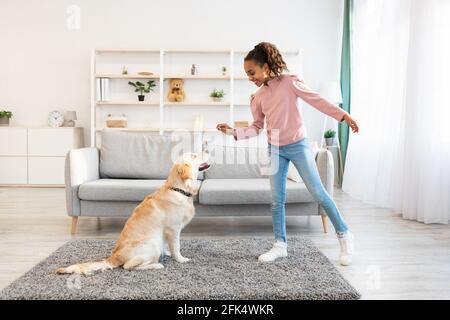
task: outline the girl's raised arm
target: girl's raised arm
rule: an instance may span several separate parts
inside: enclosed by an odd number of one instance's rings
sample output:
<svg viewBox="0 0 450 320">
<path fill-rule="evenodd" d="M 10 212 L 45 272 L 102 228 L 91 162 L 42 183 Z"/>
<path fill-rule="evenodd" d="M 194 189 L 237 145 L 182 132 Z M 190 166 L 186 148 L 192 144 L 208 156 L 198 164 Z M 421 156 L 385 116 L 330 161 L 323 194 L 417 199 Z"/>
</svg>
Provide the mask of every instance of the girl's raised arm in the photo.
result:
<svg viewBox="0 0 450 320">
<path fill-rule="evenodd" d="M 262 110 L 261 105 L 258 98 L 253 95 L 251 97 L 251 109 L 254 121 L 250 126 L 242 128 L 234 128 L 234 136 L 235 140 L 247 139 L 259 135 L 264 128 L 264 122 L 265 116 Z"/>
<path fill-rule="evenodd" d="M 313 107 L 326 114 L 341 122 L 344 120 L 344 115 L 348 114 L 346 111 L 325 99 L 318 93 L 314 91 L 306 85 L 302 79 L 299 79 L 297 75 L 290 75 L 289 79 L 289 83 L 290 87 L 294 92 L 296 96 L 300 98 Z"/>
</svg>

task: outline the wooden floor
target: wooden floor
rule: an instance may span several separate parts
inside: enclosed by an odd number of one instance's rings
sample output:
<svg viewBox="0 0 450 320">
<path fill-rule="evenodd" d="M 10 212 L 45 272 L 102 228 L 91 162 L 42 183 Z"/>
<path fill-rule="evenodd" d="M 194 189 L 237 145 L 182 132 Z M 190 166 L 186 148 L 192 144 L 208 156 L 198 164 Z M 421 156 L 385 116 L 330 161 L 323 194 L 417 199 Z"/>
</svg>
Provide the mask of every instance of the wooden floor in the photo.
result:
<svg viewBox="0 0 450 320">
<path fill-rule="evenodd" d="M 341 267 L 337 262 L 338 244 L 331 227 L 328 235 L 322 232 L 321 218 L 317 217 L 288 217 L 287 222 L 288 235 L 302 235 L 313 240 L 320 249 L 337 267 L 348 281 L 361 292 L 363 299 L 450 299 L 450 225 L 429 225 L 405 220 L 388 210 L 365 204 L 350 197 L 340 190 L 335 189 L 335 201 L 356 236 L 356 254 L 353 266 Z M 65 213 L 65 197 L 63 188 L 14 188 L 0 187 L 0 288 L 4 287 L 50 254 L 56 249 L 70 239 L 70 220 Z M 197 218 L 183 231 L 182 238 L 236 238 L 272 236 L 272 226 L 270 217 L 254 217 L 242 218 L 223 217 L 219 218 Z M 125 220 L 116 218 L 102 218 L 99 225 L 96 218 L 79 218 L 77 237 L 82 239 L 93 238 L 116 239 Z"/>
</svg>

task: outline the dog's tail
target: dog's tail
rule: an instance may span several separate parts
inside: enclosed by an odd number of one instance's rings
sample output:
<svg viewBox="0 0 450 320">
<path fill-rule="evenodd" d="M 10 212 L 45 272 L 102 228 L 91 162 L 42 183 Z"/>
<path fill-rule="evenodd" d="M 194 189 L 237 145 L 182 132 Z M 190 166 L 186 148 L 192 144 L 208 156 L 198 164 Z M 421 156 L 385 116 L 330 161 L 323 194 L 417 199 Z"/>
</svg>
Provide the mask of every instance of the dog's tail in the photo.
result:
<svg viewBox="0 0 450 320">
<path fill-rule="evenodd" d="M 120 266 L 121 265 L 114 260 L 111 256 L 103 261 L 91 262 L 76 264 L 69 266 L 65 268 L 60 268 L 56 270 L 56 273 L 61 274 L 74 274 L 72 273 L 78 274 L 89 275 L 97 271 L 103 271 L 112 269 Z"/>
</svg>

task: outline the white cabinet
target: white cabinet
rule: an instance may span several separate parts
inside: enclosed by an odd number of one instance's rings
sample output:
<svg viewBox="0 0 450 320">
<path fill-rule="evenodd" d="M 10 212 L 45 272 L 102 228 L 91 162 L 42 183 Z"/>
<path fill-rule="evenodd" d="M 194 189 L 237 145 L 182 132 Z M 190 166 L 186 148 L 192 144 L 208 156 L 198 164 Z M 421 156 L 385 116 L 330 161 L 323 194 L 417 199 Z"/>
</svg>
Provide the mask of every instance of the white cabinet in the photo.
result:
<svg viewBox="0 0 450 320">
<path fill-rule="evenodd" d="M 28 184 L 64 184 L 64 171 L 65 157 L 34 157 L 32 156 L 28 158 Z"/>
<path fill-rule="evenodd" d="M 14 127 L 8 128 L 4 128 L 0 127 L 0 184 L 27 184 L 27 128 L 18 128 Z"/>
<path fill-rule="evenodd" d="M 69 150 L 84 147 L 83 128 L 79 127 L 62 127 L 58 128 L 40 127 L 0 127 L 0 185 L 38 185 L 60 186 L 64 185 L 64 170 L 65 156 Z"/>
<path fill-rule="evenodd" d="M 5 156 L 0 156 L 0 184 L 28 184 L 27 171 L 27 157 Z"/>
<path fill-rule="evenodd" d="M 73 149 L 74 145 L 79 145 L 77 132 L 80 130 L 70 130 L 59 128 L 60 129 L 46 128 L 28 128 L 28 156 L 65 156 L 69 150 Z"/>
<path fill-rule="evenodd" d="M 27 156 L 27 128 L 11 127 L 0 127 L 0 156 Z"/>
</svg>

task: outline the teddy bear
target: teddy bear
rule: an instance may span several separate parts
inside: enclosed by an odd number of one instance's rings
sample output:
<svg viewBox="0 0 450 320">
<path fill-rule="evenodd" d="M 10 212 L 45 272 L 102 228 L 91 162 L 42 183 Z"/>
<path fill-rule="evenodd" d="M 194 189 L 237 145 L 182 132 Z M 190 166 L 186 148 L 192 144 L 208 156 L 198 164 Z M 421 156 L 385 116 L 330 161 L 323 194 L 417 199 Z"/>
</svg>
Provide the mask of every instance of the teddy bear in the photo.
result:
<svg viewBox="0 0 450 320">
<path fill-rule="evenodd" d="M 184 101 L 185 97 L 185 92 L 184 94 L 183 86 L 184 84 L 183 79 L 171 79 L 170 82 L 168 94 L 168 101 L 173 102 L 180 102 Z"/>
</svg>

